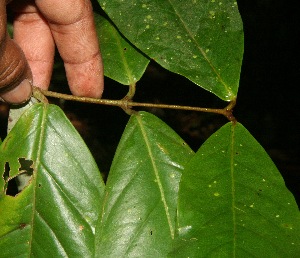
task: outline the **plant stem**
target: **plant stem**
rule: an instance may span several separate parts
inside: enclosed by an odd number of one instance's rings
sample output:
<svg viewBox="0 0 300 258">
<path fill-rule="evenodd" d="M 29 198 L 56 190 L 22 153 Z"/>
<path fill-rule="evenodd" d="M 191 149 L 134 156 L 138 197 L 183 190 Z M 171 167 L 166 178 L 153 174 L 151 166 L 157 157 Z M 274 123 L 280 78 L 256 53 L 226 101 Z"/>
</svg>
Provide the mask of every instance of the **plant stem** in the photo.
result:
<svg viewBox="0 0 300 258">
<path fill-rule="evenodd" d="M 126 113 L 131 114 L 132 112 L 131 107 L 147 107 L 156 108 L 169 109 L 186 110 L 202 112 L 210 113 L 214 113 L 224 115 L 229 121 L 236 122 L 236 120 L 232 113 L 233 109 L 236 104 L 235 100 L 231 101 L 226 107 L 222 109 L 206 108 L 189 106 L 175 105 L 160 104 L 146 103 L 134 102 L 126 97 L 123 99 L 119 100 L 99 99 L 87 97 L 81 97 L 65 94 L 44 90 L 38 89 L 44 96 L 51 97 L 80 102 L 97 104 L 121 107 Z M 36 91 L 37 89 L 35 86 L 34 88 Z"/>
<path fill-rule="evenodd" d="M 129 86 L 129 90 L 126 96 L 129 100 L 132 100 L 135 94 L 136 90 L 136 84 L 134 83 L 135 84 L 130 84 Z"/>
</svg>

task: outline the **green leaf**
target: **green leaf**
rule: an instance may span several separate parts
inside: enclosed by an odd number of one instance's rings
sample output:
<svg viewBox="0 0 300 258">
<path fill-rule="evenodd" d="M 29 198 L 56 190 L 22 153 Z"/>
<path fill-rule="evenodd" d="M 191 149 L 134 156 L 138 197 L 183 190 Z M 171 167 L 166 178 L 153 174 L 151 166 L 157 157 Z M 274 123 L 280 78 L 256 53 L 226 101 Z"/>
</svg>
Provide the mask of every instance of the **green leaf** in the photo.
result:
<svg viewBox="0 0 300 258">
<path fill-rule="evenodd" d="M 1 175 L 0 182 L 0 241 L 1 257 L 94 257 L 94 239 L 95 229 L 102 203 L 104 191 L 104 184 L 96 164 L 87 148 L 79 135 L 60 109 L 54 105 L 36 104 L 23 114 L 19 120 L 0 147 L 0 171 Z M 30 183 L 15 197 L 6 195 L 7 182 L 22 173 L 33 174 Z"/>
<path fill-rule="evenodd" d="M 123 34 L 136 46 L 162 66 L 169 70 L 184 76 L 203 88 L 213 93 L 223 100 L 229 101 L 235 99 L 237 94 L 243 53 L 243 28 L 236 1 L 232 0 L 217 1 L 213 0 L 192 0 L 188 1 L 176 0 L 168 1 L 146 0 L 137 1 L 133 0 L 122 1 L 116 0 L 98 0 L 102 7 Z"/>
<path fill-rule="evenodd" d="M 206 141 L 186 167 L 183 174 L 180 186 L 178 205 L 178 234 L 173 253 L 178 257 L 294 257 L 298 257 L 300 253 L 300 214 L 293 196 L 287 189 L 281 176 L 274 164 L 260 145 L 240 123 L 235 125 L 228 123 L 214 134 Z"/>
<path fill-rule="evenodd" d="M 141 112 L 131 116 L 118 147 L 109 175 L 106 187 L 105 201 L 102 218 L 96 231 L 96 257 L 165 257 L 170 250 L 170 246 L 174 236 L 178 186 L 182 171 L 185 165 L 194 154 L 182 139 L 170 128 L 155 116 L 145 112 Z"/>
<path fill-rule="evenodd" d="M 95 13 L 96 26 L 101 45 L 100 44 L 103 59 L 104 67 L 104 75 L 122 84 L 127 85 L 132 85 L 139 81 L 144 73 L 147 66 L 150 60 L 142 54 L 124 38 L 110 22 L 103 17 Z"/>
</svg>

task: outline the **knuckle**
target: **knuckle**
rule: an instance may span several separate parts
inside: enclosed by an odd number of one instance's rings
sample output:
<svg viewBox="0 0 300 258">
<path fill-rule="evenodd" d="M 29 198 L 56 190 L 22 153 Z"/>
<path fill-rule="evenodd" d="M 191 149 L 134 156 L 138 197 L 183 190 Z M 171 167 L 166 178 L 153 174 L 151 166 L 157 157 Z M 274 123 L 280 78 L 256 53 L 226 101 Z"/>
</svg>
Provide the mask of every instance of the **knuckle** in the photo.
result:
<svg viewBox="0 0 300 258">
<path fill-rule="evenodd" d="M 1 62 L 0 67 L 0 93 L 3 93 L 11 90 L 21 83 L 27 76 L 27 69 L 28 67 L 26 62 L 25 59 L 15 59 L 8 63 L 6 62 Z"/>
</svg>

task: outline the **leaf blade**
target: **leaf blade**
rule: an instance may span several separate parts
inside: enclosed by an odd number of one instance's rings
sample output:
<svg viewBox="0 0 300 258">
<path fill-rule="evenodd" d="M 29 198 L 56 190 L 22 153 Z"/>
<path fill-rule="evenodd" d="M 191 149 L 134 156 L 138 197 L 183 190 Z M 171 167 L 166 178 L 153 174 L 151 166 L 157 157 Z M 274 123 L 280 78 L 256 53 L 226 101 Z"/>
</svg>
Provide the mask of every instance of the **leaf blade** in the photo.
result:
<svg viewBox="0 0 300 258">
<path fill-rule="evenodd" d="M 236 1 L 229 0 L 220 2 L 214 1 L 182 1 L 178 0 L 160 1 L 110 1 L 98 0 L 101 6 L 121 31 L 131 42 L 145 53 L 151 58 L 170 71 L 183 75 L 201 87 L 213 93 L 222 99 L 227 101 L 234 100 L 237 94 L 243 53 L 243 28 Z"/>
<path fill-rule="evenodd" d="M 299 252 L 300 234 L 300 218 L 298 209 L 293 196 L 286 188 L 280 174 L 271 160 L 262 148 L 240 123 L 234 126 L 229 123 L 208 139 L 188 165 L 181 182 L 179 195 L 178 222 L 179 233 L 176 251 L 183 255 L 197 255 L 197 257 L 217 256 L 232 257 L 258 256 L 271 257 L 296 257 Z M 191 196 L 198 196 L 198 198 L 191 199 Z M 186 239 L 186 243 L 179 239 Z"/>
<path fill-rule="evenodd" d="M 12 233 L 17 232 L 28 248 L 18 249 L 12 245 L 5 249 L 12 254 L 17 251 L 27 256 L 70 256 L 83 255 L 87 257 L 93 257 L 94 251 L 94 233 L 100 210 L 101 201 L 104 191 L 104 184 L 94 160 L 75 129 L 67 119 L 64 114 L 58 107 L 52 105 L 38 104 L 30 108 L 19 120 L 1 146 L 0 153 L 1 157 L 0 164 L 1 170 L 8 161 L 10 168 L 9 175 L 10 179 L 20 174 L 20 156 L 32 161 L 33 176 L 28 186 L 14 198 L 5 195 L 5 189 L 2 185 L 1 202 L 5 203 L 9 200 L 15 213 L 5 213 L 8 215 L 0 218 L 0 224 L 6 225 L 7 219 L 11 220 L 13 226 L 0 234 L 5 237 L 0 240 L 1 247 L 8 241 L 13 241 Z M 8 207 L 0 206 L 6 212 Z M 21 212 L 18 208 L 26 205 Z M 31 229 L 26 231 L 27 227 Z"/>
<path fill-rule="evenodd" d="M 123 257 L 127 256 L 142 257 L 165 257 L 174 233 L 176 204 L 179 179 L 183 165 L 194 154 L 175 133 L 157 118 L 145 112 L 140 112 L 130 118 L 118 147 L 110 172 L 106 187 L 106 199 L 103 212 L 103 216 L 98 228 L 98 250 L 97 255 L 104 257 Z"/>
<path fill-rule="evenodd" d="M 95 18 L 96 26 L 99 38 L 101 42 L 101 51 L 103 59 L 104 67 L 104 75 L 124 85 L 133 85 L 140 80 L 146 69 L 149 63 L 149 59 L 143 55 L 126 40 L 108 20 L 101 16 L 95 13 Z"/>
</svg>

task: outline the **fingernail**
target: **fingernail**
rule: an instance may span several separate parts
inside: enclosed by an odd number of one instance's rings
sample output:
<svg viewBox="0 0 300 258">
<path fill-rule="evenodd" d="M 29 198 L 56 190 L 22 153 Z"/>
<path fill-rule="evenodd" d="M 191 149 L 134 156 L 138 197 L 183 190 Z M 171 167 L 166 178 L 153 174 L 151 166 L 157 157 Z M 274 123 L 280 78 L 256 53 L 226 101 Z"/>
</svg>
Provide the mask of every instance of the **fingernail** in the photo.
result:
<svg viewBox="0 0 300 258">
<path fill-rule="evenodd" d="M 32 92 L 32 87 L 30 81 L 27 79 L 25 79 L 16 87 L 12 90 L 8 92 L 1 95 L 1 97 L 5 102 L 13 104 L 20 104 L 24 103 L 30 99 Z"/>
</svg>

